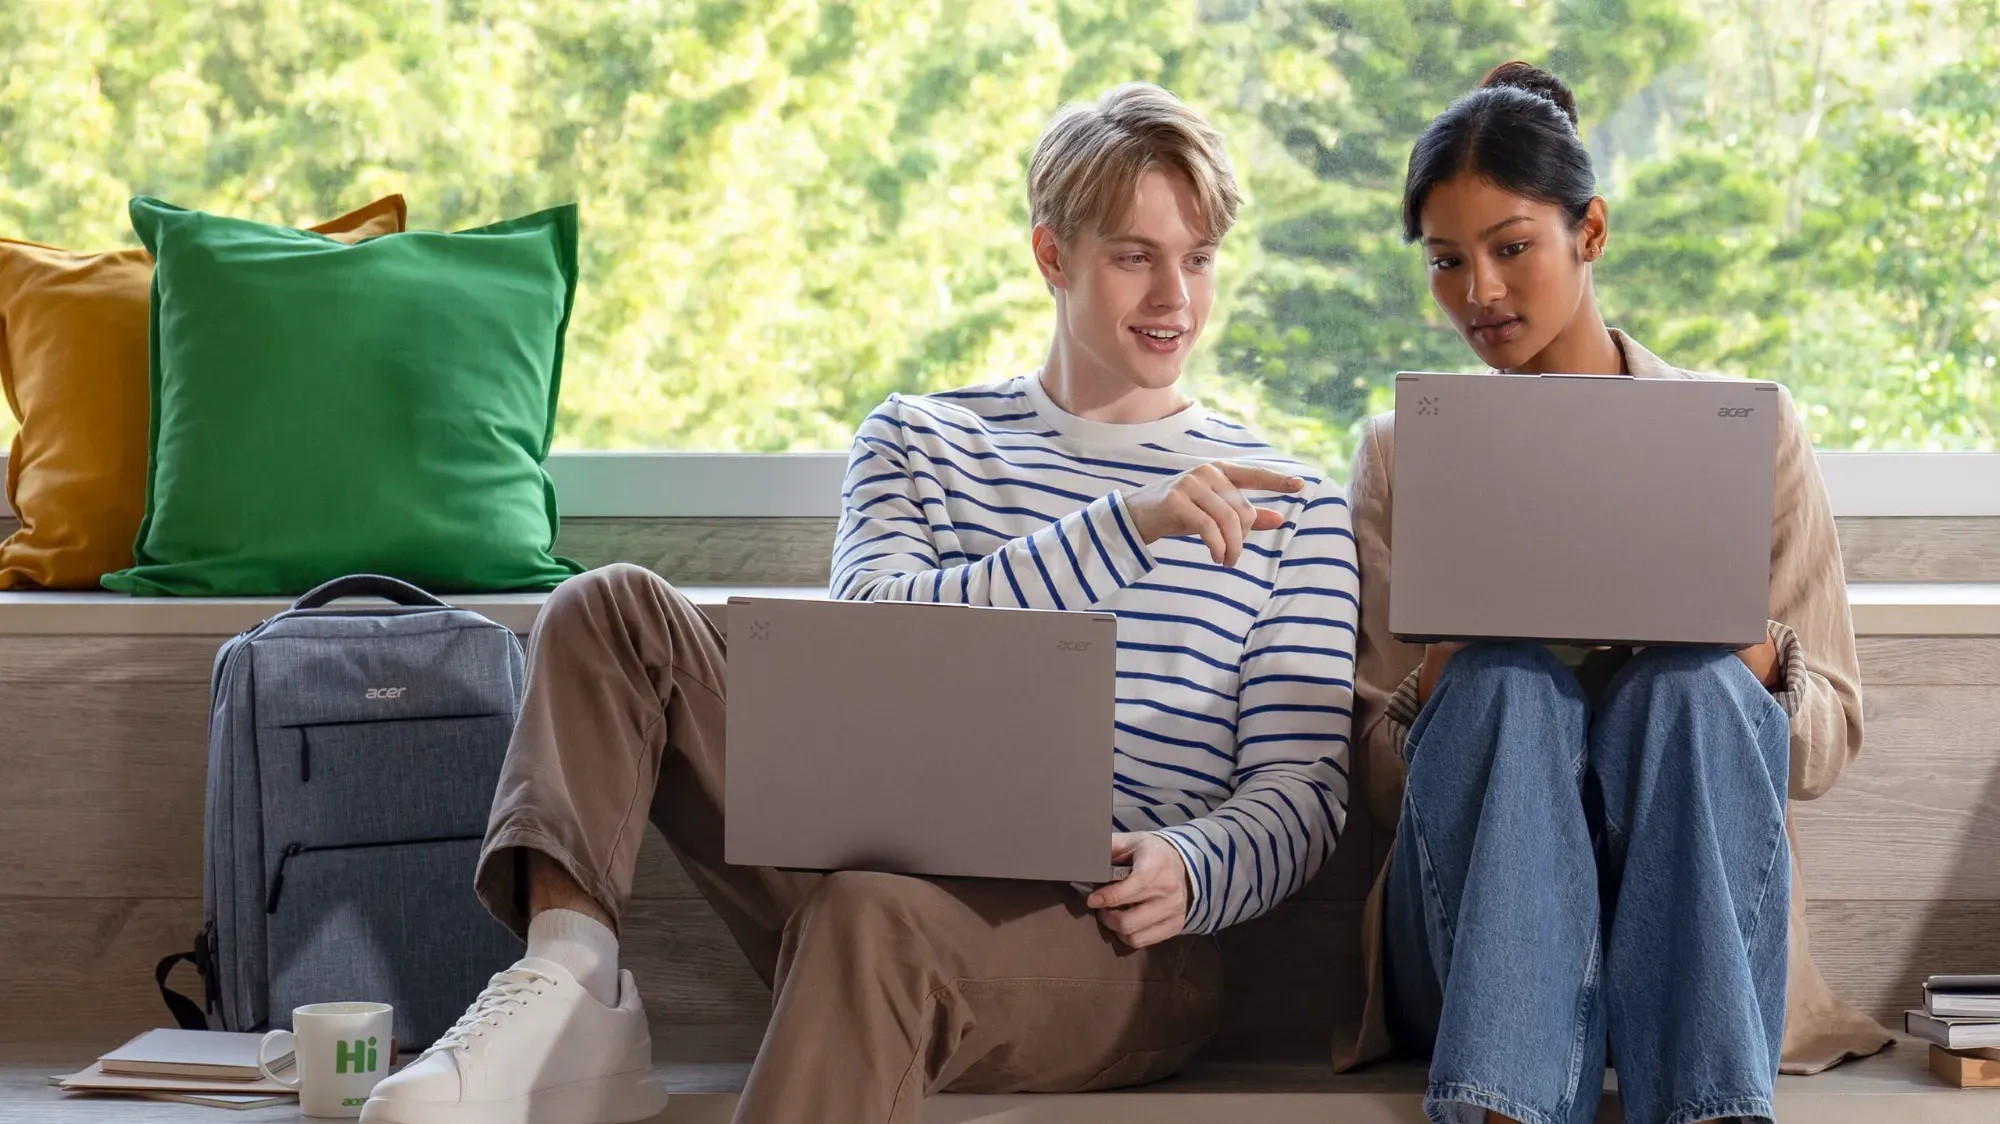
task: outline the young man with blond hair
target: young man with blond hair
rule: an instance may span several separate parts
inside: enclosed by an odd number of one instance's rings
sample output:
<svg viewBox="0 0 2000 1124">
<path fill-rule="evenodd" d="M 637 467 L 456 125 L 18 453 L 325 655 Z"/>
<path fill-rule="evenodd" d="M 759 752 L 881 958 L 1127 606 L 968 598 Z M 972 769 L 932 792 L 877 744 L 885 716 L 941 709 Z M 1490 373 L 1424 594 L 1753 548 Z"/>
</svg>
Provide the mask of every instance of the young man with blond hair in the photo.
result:
<svg viewBox="0 0 2000 1124">
<path fill-rule="evenodd" d="M 495 802 L 476 889 L 495 915 L 528 937 L 528 957 L 496 978 L 450 1035 L 376 1092 L 363 1121 L 591 1124 L 649 1117 L 664 1099 L 646 1076 L 651 1044 L 631 973 L 618 971 L 616 938 L 648 813 L 776 996 L 771 1023 L 736 1111 L 739 1122 L 914 1121 L 927 1092 L 1075 1091 L 1146 1082 L 1174 1073 L 1214 1030 L 1221 999 L 1214 931 L 1258 915 L 1301 887 L 1332 852 L 1344 819 L 1357 577 L 1347 507 L 1338 489 L 1178 391 L 1182 368 L 1211 311 L 1216 253 L 1240 202 L 1219 134 L 1157 86 L 1129 85 L 1058 115 L 1036 148 L 1030 174 L 1034 261 L 1055 297 L 1056 325 L 1046 364 L 1036 373 L 947 393 L 892 397 L 864 422 L 853 445 L 831 575 L 834 597 L 1111 612 L 1120 618 L 1110 853 L 1131 875 L 1085 895 L 1069 885 L 846 872 L 821 875 L 730 866 L 723 861 L 725 640 L 668 582 L 638 567 L 614 566 L 575 578 L 552 594 L 533 635 L 527 696 Z"/>
</svg>

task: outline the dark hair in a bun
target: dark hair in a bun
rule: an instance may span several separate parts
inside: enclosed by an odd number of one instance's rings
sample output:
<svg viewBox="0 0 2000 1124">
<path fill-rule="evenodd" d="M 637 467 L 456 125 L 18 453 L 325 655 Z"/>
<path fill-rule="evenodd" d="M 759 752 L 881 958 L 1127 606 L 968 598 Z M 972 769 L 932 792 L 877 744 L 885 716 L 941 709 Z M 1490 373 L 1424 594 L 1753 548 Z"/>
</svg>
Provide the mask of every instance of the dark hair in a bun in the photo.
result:
<svg viewBox="0 0 2000 1124">
<path fill-rule="evenodd" d="M 1574 95 L 1567 85 L 1554 75 L 1524 61 L 1514 60 L 1497 66 L 1487 73 L 1478 84 L 1478 89 L 1507 88 L 1521 89 L 1544 97 L 1561 109 L 1575 129 L 1580 119 Z"/>
<path fill-rule="evenodd" d="M 1421 212 L 1430 192 L 1438 184 L 1468 170 L 1513 194 L 1563 208 L 1573 224 L 1581 224 L 1597 189 L 1589 154 L 1578 134 L 1579 113 L 1573 93 L 1559 78 L 1524 61 L 1511 61 L 1491 70 L 1475 89 L 1458 99 L 1429 125 L 1414 146 L 1407 173 L 1403 203 L 1404 238 L 1411 243 L 1421 238 Z"/>
</svg>

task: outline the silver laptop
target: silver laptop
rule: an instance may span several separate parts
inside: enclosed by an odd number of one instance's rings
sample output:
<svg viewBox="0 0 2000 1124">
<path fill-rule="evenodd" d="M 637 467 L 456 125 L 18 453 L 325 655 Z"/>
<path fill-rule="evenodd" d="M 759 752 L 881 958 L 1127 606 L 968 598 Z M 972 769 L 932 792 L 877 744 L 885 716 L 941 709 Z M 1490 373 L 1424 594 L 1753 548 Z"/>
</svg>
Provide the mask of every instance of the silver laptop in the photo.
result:
<svg viewBox="0 0 2000 1124">
<path fill-rule="evenodd" d="M 732 864 L 820 870 L 859 870 L 1098 883 L 1109 881 L 1117 623 L 1114 615 L 896 603 L 737 598 L 729 600 L 724 859 Z"/>
<path fill-rule="evenodd" d="M 1749 646 L 1766 636 L 1777 423 L 1784 400 L 1776 385 L 1763 381 L 1405 373 L 1397 376 L 1390 632 L 1407 641 L 1518 639 L 1555 643 Z"/>
</svg>

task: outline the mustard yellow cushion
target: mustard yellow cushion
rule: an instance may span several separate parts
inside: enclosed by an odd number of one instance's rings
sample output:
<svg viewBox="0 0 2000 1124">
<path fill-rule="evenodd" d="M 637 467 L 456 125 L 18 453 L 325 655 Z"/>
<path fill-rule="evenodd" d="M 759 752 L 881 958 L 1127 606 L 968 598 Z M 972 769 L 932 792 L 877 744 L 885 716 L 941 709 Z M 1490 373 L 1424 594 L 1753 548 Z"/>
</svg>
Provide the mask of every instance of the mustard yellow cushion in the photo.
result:
<svg viewBox="0 0 2000 1124">
<path fill-rule="evenodd" d="M 6 494 L 21 527 L 0 544 L 0 588 L 96 589 L 101 575 L 132 566 L 135 536 L 145 513 L 149 427 L 149 307 L 153 259 L 142 249 L 86 254 L 0 238 L 0 385 L 19 425 L 8 463 Z M 347 243 L 405 230 L 406 201 L 395 194 L 311 229 Z"/>
</svg>

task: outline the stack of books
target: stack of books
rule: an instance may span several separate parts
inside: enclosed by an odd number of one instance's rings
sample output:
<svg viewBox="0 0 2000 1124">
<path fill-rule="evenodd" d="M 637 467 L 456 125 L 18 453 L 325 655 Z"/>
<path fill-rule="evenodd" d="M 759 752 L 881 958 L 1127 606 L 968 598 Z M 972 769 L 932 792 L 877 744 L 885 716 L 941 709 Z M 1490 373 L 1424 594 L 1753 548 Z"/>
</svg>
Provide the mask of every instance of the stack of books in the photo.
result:
<svg viewBox="0 0 2000 1124">
<path fill-rule="evenodd" d="M 1925 982 L 1925 1006 L 1905 1012 L 1905 1032 L 1930 1043 L 1930 1067 L 1937 1076 L 1959 1087 L 2000 1087 L 2000 975 L 1934 975 Z"/>
<path fill-rule="evenodd" d="M 50 1083 L 69 1093 L 109 1094 L 235 1109 L 250 1109 L 291 1103 L 297 1098 L 295 1089 L 262 1076 L 256 1056 L 262 1035 L 161 1029 L 145 1032 L 78 1073 L 50 1077 Z M 289 1079 L 295 1061 L 290 1053 L 285 1053 L 271 1059 L 271 1071 Z"/>
</svg>

